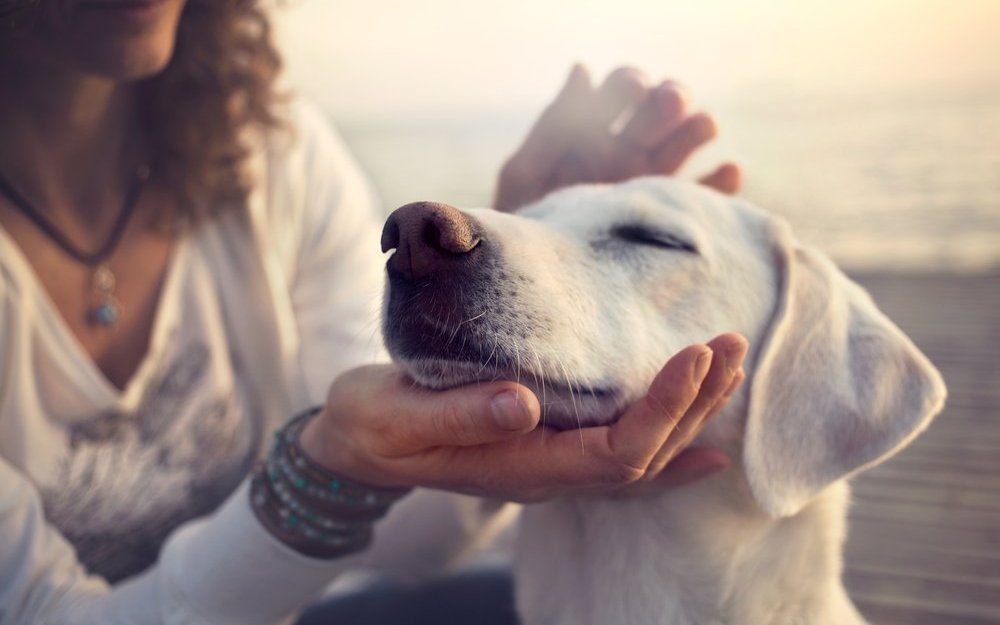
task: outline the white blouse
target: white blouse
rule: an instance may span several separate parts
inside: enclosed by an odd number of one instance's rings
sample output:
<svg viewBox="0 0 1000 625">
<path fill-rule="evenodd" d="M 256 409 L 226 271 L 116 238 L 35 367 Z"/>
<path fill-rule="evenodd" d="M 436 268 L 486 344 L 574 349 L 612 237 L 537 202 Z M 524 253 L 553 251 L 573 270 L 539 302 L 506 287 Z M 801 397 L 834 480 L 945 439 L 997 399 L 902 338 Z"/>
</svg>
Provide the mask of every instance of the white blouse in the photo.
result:
<svg viewBox="0 0 1000 625">
<path fill-rule="evenodd" d="M 15 244 L 0 227 L 0 625 L 37 623 L 266 624 L 279 622 L 311 599 L 341 571 L 364 564 L 411 576 L 440 567 L 486 525 L 489 510 L 470 498 L 423 491 L 403 500 L 378 528 L 375 546 L 363 555 L 331 561 L 308 559 L 278 542 L 258 524 L 249 506 L 245 477 L 265 447 L 269 433 L 295 412 L 323 401 L 327 386 L 341 371 L 382 357 L 378 320 L 384 260 L 379 252 L 379 222 L 372 193 L 345 149 L 316 111 L 298 102 L 288 111 L 293 133 L 263 138 L 252 163 L 259 183 L 246 212 L 234 211 L 197 228 L 177 244 L 170 259 L 147 355 L 123 391 L 110 384 L 68 328 Z"/>
</svg>

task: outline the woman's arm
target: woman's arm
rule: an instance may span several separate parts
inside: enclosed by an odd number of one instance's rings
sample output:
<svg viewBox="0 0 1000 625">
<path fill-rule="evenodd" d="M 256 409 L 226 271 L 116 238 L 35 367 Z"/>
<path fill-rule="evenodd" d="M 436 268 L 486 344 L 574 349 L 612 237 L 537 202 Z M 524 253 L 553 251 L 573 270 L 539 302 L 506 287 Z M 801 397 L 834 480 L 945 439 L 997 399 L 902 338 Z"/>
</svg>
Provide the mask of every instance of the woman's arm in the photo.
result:
<svg viewBox="0 0 1000 625">
<path fill-rule="evenodd" d="M 299 374 L 307 393 L 302 406 L 323 404 L 331 381 L 347 368 L 387 359 L 381 343 L 380 308 L 384 283 L 384 259 L 379 242 L 383 217 L 372 189 L 344 145 L 316 109 L 302 102 L 292 105 L 289 115 L 296 142 L 291 161 L 286 155 L 270 170 L 276 174 L 269 186 L 275 190 L 292 178 L 299 180 L 298 188 L 272 196 L 266 219 L 277 228 L 289 230 L 289 210 L 299 224 L 276 250 L 286 268 L 291 303 L 300 344 Z M 418 489 L 390 509 L 388 516 L 377 524 L 374 544 L 356 558 L 362 565 L 401 580 L 417 580 L 439 573 L 469 548 L 488 538 L 513 519 L 512 506 L 447 492 Z M 279 195 L 298 198 L 302 203 L 291 208 Z"/>
<path fill-rule="evenodd" d="M 99 577 L 88 575 L 78 561 L 71 545 L 45 520 L 39 495 L 29 481 L 8 463 L 0 459 L 0 624 L 7 625 L 225 625 L 274 625 L 315 596 L 335 576 L 350 565 L 350 559 L 326 561 L 303 557 L 272 538 L 254 519 L 243 486 L 211 517 L 186 525 L 172 535 L 161 552 L 159 563 L 147 572 L 111 588 Z"/>
</svg>

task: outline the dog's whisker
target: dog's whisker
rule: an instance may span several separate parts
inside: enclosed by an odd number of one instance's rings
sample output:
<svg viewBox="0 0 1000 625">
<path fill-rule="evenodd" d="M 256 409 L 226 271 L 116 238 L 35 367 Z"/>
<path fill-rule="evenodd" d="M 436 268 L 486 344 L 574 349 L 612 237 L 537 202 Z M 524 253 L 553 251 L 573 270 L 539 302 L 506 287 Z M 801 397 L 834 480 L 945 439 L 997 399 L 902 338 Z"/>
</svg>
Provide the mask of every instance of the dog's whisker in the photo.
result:
<svg viewBox="0 0 1000 625">
<path fill-rule="evenodd" d="M 583 427 L 576 396 L 571 378 L 565 365 L 562 359 L 557 356 L 556 361 L 558 366 L 562 371 L 565 380 L 567 384 L 575 418 L 577 423 L 581 446 L 581 454 L 585 456 L 585 441 L 582 430 Z"/>
<path fill-rule="evenodd" d="M 498 335 L 495 333 L 493 337 L 494 341 L 493 349 L 482 365 L 477 373 L 477 376 L 481 374 L 489 365 L 496 353 L 499 346 L 500 339 Z"/>
<path fill-rule="evenodd" d="M 514 349 L 515 355 L 515 382 L 520 386 L 521 367 L 520 352 L 517 346 L 516 341 L 512 345 Z"/>
<path fill-rule="evenodd" d="M 543 369 L 538 352 L 530 343 L 528 347 L 534 360 L 535 364 L 533 372 L 534 380 L 536 388 L 540 386 L 541 390 L 541 405 L 547 407 L 548 405 L 546 394 L 546 380 L 544 375 L 542 375 Z M 541 423 L 544 428 L 547 410 L 542 410 L 542 421 Z"/>
</svg>

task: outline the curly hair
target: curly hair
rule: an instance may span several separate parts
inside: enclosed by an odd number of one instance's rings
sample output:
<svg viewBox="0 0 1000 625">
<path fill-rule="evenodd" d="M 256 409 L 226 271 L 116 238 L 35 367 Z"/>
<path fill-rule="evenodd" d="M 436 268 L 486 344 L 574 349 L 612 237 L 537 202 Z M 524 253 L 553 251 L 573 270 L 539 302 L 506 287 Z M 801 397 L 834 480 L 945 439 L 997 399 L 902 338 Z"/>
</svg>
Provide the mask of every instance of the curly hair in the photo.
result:
<svg viewBox="0 0 1000 625">
<path fill-rule="evenodd" d="M 173 206 L 160 222 L 164 225 L 192 224 L 230 208 L 244 206 L 253 186 L 246 164 L 251 151 L 247 129 L 269 129 L 282 126 L 275 109 L 280 99 L 274 85 L 282 63 L 273 42 L 271 25 L 260 0 L 187 0 L 181 16 L 173 56 L 164 70 L 139 84 L 141 122 L 149 148 L 151 169 L 172 195 Z M 0 23 L 13 28 L 43 6 L 40 0 L 0 0 Z"/>
<path fill-rule="evenodd" d="M 273 42 L 270 23 L 258 0 L 188 0 L 181 16 L 174 55 L 163 72 L 146 80 L 142 86 L 142 110 L 150 144 L 153 171 L 174 195 L 177 211 L 170 216 L 193 222 L 226 209 L 245 205 L 253 183 L 245 166 L 249 153 L 246 129 L 253 127 L 272 128 L 281 125 L 274 109 L 277 99 L 274 83 L 282 64 Z"/>
</svg>

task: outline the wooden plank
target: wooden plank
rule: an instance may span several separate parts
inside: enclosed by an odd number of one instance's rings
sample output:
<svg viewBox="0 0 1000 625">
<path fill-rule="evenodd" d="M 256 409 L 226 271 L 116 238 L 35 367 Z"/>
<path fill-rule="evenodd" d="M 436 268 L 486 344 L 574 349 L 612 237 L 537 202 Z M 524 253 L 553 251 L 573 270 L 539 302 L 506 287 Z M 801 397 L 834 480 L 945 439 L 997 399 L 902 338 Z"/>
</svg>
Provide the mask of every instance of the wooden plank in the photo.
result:
<svg viewBox="0 0 1000 625">
<path fill-rule="evenodd" d="M 970 487 L 955 489 L 951 485 L 943 486 L 925 482 L 907 483 L 886 483 L 876 480 L 865 480 L 855 484 L 852 491 L 854 504 L 867 506 L 874 505 L 881 501 L 892 502 L 907 502 L 935 508 L 990 511 L 1000 513 L 1000 499 L 996 491 L 975 489 Z"/>
<path fill-rule="evenodd" d="M 976 584 L 966 580 L 937 577 L 924 577 L 916 575 L 903 575 L 886 571 L 872 572 L 849 570 L 845 575 L 845 584 L 849 590 L 862 596 L 887 600 L 910 601 L 916 598 L 924 605 L 934 605 L 940 609 L 946 607 L 953 613 L 979 617 L 988 616 L 1000 619 L 1000 606 L 996 606 L 996 598 L 1000 592 L 1000 588 L 996 584 Z"/>
<path fill-rule="evenodd" d="M 855 598 L 856 604 L 864 616 L 874 625 L 997 625 L 998 621 L 995 616 L 963 613 L 960 607 L 935 605 L 920 601 L 906 600 L 894 602 L 880 597 L 869 597 L 859 593 Z"/>
<path fill-rule="evenodd" d="M 897 545 L 875 540 L 866 540 L 862 535 L 848 543 L 845 553 L 848 564 L 848 571 L 856 569 L 876 569 L 900 572 L 925 571 L 940 571 L 962 575 L 976 576 L 989 580 L 1000 580 L 1000 552 L 995 551 L 991 554 L 954 552 L 939 548 L 899 549 Z"/>
<path fill-rule="evenodd" d="M 868 273 L 854 276 L 872 295 L 876 302 L 914 341 L 940 369 L 950 390 L 945 411 L 915 443 L 889 462 L 855 479 L 848 541 L 845 551 L 845 582 L 865 616 L 878 625 L 980 625 L 1000 623 L 1000 272 L 965 277 L 945 274 L 901 275 Z"/>
</svg>

